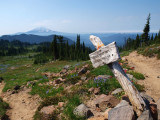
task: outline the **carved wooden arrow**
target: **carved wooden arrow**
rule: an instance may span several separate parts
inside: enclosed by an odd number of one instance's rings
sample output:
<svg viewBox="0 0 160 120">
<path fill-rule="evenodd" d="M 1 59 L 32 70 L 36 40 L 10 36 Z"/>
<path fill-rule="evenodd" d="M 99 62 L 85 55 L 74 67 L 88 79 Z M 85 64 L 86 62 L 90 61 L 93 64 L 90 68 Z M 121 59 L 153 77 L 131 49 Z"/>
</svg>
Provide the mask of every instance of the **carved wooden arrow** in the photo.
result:
<svg viewBox="0 0 160 120">
<path fill-rule="evenodd" d="M 104 45 L 98 37 L 92 35 L 91 34 L 90 39 L 93 44 L 98 50 L 90 54 L 89 54 L 91 62 L 92 62 L 93 67 L 97 67 L 102 66 L 105 64 L 108 64 L 109 67 L 112 71 L 122 87 L 129 98 L 134 110 L 135 110 L 138 116 L 140 116 L 142 112 L 146 109 L 146 105 L 135 86 L 133 85 L 129 78 L 125 73 L 122 68 L 117 62 L 120 58 L 119 52 L 115 42 L 112 43 L 106 46 L 104 46 Z"/>
</svg>

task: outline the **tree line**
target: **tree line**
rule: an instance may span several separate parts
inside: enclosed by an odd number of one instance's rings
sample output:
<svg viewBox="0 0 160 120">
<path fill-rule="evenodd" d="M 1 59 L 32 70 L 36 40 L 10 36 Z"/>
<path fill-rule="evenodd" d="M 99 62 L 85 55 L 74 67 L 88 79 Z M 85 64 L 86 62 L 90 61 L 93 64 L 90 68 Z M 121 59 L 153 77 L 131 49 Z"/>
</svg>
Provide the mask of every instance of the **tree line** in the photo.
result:
<svg viewBox="0 0 160 120">
<path fill-rule="evenodd" d="M 81 45 L 80 39 L 80 35 L 77 35 L 77 41 L 70 45 L 69 46 L 68 41 L 63 41 L 63 36 L 59 36 L 55 35 L 53 38 L 53 42 L 52 40 L 51 44 L 45 43 L 43 43 L 43 47 L 41 49 L 40 47 L 36 49 L 42 50 L 44 55 L 51 56 L 52 58 L 52 60 L 78 60 L 76 61 L 81 60 L 88 60 L 89 58 L 89 53 L 93 52 L 92 51 L 89 47 L 86 47 L 84 41 Z"/>
<path fill-rule="evenodd" d="M 154 34 L 152 33 L 151 35 L 149 34 L 150 30 L 150 18 L 151 20 L 150 13 L 147 18 L 147 21 L 144 27 L 143 32 L 141 35 L 137 34 L 136 39 L 134 39 L 128 38 L 125 42 L 125 43 L 121 48 L 120 46 L 120 51 L 123 50 L 134 50 L 140 47 L 144 47 L 154 44 L 160 44 L 160 30 L 158 33 Z"/>
<path fill-rule="evenodd" d="M 26 42 L 22 42 L 18 40 L 9 41 L 7 40 L 2 40 L 1 38 L 0 43 L 0 56 L 9 56 L 23 54 L 28 52 L 28 51 L 27 47 L 31 45 L 31 44 Z"/>
</svg>

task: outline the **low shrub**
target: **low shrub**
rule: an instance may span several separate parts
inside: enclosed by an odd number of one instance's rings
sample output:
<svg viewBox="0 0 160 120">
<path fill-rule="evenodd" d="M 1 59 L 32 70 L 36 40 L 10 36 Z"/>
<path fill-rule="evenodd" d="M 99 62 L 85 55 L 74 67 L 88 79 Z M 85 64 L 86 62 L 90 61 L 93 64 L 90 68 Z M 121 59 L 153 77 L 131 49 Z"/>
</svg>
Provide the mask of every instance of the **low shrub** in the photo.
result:
<svg viewBox="0 0 160 120">
<path fill-rule="evenodd" d="M 139 80 L 144 80 L 145 78 L 143 74 L 136 72 L 132 71 L 128 73 L 134 76 L 133 77 Z"/>
<path fill-rule="evenodd" d="M 48 57 L 43 54 L 39 54 L 37 55 L 36 55 L 34 60 L 34 64 L 43 64 L 48 62 L 50 60 L 47 58 Z"/>
</svg>

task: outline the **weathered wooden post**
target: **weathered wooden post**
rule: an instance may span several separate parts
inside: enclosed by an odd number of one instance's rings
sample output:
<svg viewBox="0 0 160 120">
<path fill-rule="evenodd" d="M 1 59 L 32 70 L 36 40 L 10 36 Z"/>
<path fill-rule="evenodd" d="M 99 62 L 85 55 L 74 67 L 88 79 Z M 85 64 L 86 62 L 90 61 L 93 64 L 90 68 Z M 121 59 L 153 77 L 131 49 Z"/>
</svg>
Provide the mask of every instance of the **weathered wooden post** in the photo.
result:
<svg viewBox="0 0 160 120">
<path fill-rule="evenodd" d="M 93 67 L 97 68 L 95 67 L 104 66 L 102 65 L 107 64 L 112 71 L 122 87 L 129 98 L 134 110 L 135 110 L 138 116 L 140 116 L 142 112 L 146 109 L 146 105 L 135 86 L 133 85 L 129 78 L 125 73 L 122 68 L 117 61 L 121 58 L 120 57 L 118 49 L 115 42 L 110 43 L 109 45 L 105 46 L 104 45 L 98 37 L 92 35 L 91 34 L 90 39 L 93 44 L 98 50 L 90 54 L 89 54 L 91 62 L 92 62 L 93 66 Z"/>
</svg>

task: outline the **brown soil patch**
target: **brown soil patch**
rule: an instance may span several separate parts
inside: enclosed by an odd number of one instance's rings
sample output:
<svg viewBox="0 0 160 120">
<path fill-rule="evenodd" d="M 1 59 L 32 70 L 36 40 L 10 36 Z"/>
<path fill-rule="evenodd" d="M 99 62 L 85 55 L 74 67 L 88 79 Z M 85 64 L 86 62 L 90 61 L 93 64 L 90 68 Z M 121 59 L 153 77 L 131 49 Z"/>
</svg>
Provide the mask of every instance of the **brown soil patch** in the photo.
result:
<svg viewBox="0 0 160 120">
<path fill-rule="evenodd" d="M 145 75 L 145 80 L 139 80 L 138 82 L 141 84 L 145 86 L 146 93 L 150 96 L 152 97 L 157 101 L 160 96 L 160 78 L 157 77 L 160 76 L 160 60 L 157 60 L 157 58 L 152 58 L 146 57 L 142 55 L 140 55 L 136 52 L 133 52 L 129 54 L 129 56 L 124 57 L 128 59 L 128 63 L 130 66 L 134 66 L 135 67 L 135 71 L 139 72 Z"/>
<path fill-rule="evenodd" d="M 12 94 L 10 93 L 12 92 L 1 93 L 3 92 L 1 92 L 4 86 L 4 84 L 3 82 L 0 86 L 0 95 L 3 99 L 5 101 L 8 103 L 11 109 L 10 108 L 7 112 L 7 114 L 11 120 L 33 120 L 33 117 L 39 105 L 41 100 L 39 96 L 37 95 L 33 96 L 28 93 L 29 91 L 30 93 L 30 89 L 26 88 L 22 90 L 21 89 L 18 93 Z"/>
</svg>

